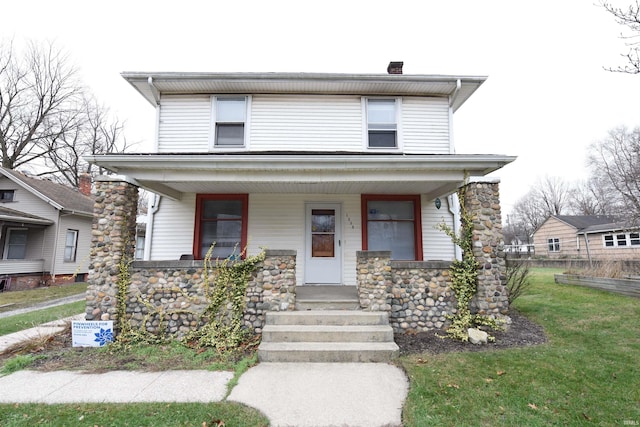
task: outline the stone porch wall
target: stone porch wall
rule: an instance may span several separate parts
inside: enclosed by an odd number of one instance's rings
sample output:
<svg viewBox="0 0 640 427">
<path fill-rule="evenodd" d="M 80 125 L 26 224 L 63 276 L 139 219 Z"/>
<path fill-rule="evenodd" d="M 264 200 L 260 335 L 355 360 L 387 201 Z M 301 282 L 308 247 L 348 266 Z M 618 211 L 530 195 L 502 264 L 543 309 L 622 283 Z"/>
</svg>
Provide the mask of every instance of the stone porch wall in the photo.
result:
<svg viewBox="0 0 640 427">
<path fill-rule="evenodd" d="M 444 315 L 455 312 L 455 299 L 450 287 L 449 262 L 443 261 L 391 261 L 391 251 L 361 251 L 357 253 L 358 271 L 358 292 L 361 309 L 371 311 L 388 311 L 390 324 L 395 332 L 424 331 L 446 327 L 448 322 Z"/>
</svg>

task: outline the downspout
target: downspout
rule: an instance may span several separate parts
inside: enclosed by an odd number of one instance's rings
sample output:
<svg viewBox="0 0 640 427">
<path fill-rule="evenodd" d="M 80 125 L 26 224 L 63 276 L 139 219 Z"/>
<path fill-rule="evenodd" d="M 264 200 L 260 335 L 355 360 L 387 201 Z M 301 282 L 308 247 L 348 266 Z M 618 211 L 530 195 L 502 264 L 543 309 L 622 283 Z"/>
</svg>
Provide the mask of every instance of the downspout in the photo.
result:
<svg viewBox="0 0 640 427">
<path fill-rule="evenodd" d="M 143 260 L 147 261 L 150 260 L 151 245 L 153 234 L 154 215 L 158 212 L 162 198 L 163 197 L 154 193 L 154 197 L 149 199 L 147 221 L 145 235 L 145 246 L 144 251 Z"/>
<path fill-rule="evenodd" d="M 449 210 L 453 215 L 454 232 L 456 236 L 458 236 L 461 228 L 460 207 L 459 200 L 457 194 L 454 193 L 448 196 L 448 200 Z M 462 260 L 462 251 L 459 245 L 454 245 L 455 255 L 457 261 Z"/>
<path fill-rule="evenodd" d="M 454 140 L 453 133 L 453 128 L 452 124 L 453 120 L 453 104 L 456 99 L 461 88 L 461 83 L 460 79 L 456 79 L 456 87 L 449 97 L 449 136 L 450 154 L 455 154 Z M 456 236 L 459 235 L 461 226 L 460 207 L 460 203 L 456 193 L 455 193 L 448 196 L 448 203 L 450 214 L 451 212 L 453 216 L 454 232 Z M 458 245 L 454 245 L 455 255 L 456 260 L 462 260 L 462 250 Z"/>
<path fill-rule="evenodd" d="M 156 123 L 154 137 L 154 150 L 157 154 L 158 150 L 158 137 L 160 118 L 160 99 L 161 99 L 159 90 L 156 87 L 153 82 L 153 77 L 149 76 L 147 81 L 156 104 Z"/>
<path fill-rule="evenodd" d="M 57 217 L 55 233 L 54 238 L 54 243 L 52 257 L 50 273 L 51 278 L 53 284 L 55 281 L 57 251 L 57 248 L 59 233 L 61 219 L 62 215 L 62 211 L 58 211 L 58 217 Z"/>
<path fill-rule="evenodd" d="M 585 232 L 584 235 L 585 241 L 585 245 L 589 262 L 590 268 L 593 268 L 592 258 L 591 257 L 589 244 L 588 237 L 588 233 Z"/>
</svg>

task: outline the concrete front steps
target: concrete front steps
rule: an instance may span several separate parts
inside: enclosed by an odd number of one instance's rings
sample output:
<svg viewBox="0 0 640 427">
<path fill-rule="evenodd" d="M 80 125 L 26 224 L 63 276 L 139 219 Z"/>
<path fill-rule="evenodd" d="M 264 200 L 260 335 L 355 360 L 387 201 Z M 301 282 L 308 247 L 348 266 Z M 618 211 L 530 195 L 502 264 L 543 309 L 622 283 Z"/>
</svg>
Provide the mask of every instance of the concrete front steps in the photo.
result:
<svg viewBox="0 0 640 427">
<path fill-rule="evenodd" d="M 270 312 L 266 313 L 266 323 L 262 333 L 262 341 L 258 349 L 259 360 L 263 362 L 387 362 L 398 356 L 399 349 L 393 339 L 393 332 L 388 322 L 388 315 L 384 312 L 367 312 L 352 310 L 308 310 L 306 311 Z"/>
</svg>

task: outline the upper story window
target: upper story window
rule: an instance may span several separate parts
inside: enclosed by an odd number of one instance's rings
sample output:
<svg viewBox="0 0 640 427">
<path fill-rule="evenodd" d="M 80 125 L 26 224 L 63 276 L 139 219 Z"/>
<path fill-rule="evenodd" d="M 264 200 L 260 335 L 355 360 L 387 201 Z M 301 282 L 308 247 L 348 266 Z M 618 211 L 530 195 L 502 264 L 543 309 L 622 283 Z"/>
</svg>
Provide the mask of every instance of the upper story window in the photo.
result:
<svg viewBox="0 0 640 427">
<path fill-rule="evenodd" d="M 10 202 L 14 200 L 14 190 L 0 190 L 0 202 Z"/>
<path fill-rule="evenodd" d="M 548 241 L 548 248 L 549 252 L 559 252 L 560 250 L 560 239 L 558 238 L 549 238 Z"/>
<path fill-rule="evenodd" d="M 398 101 L 395 99 L 366 99 L 366 106 L 368 145 L 369 148 L 398 148 L 398 126 L 397 122 L 398 114 Z"/>
<path fill-rule="evenodd" d="M 247 124 L 248 98 L 243 96 L 236 97 L 214 97 L 214 115 L 215 119 L 214 144 L 214 148 L 225 148 L 244 147 L 246 138 L 247 128 Z"/>
</svg>

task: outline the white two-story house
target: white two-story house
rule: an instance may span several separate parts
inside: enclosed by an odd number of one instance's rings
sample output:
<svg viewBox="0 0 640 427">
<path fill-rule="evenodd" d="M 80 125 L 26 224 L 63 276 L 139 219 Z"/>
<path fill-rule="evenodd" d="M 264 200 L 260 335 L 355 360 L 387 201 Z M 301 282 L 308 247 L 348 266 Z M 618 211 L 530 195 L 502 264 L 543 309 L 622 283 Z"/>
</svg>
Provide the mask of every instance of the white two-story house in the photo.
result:
<svg viewBox="0 0 640 427">
<path fill-rule="evenodd" d="M 356 251 L 391 250 L 393 260 L 453 260 L 457 252 L 449 237 L 435 227 L 443 222 L 453 227 L 457 224 L 458 202 L 453 194 L 467 177 L 483 176 L 513 161 L 515 157 L 492 154 L 456 154 L 453 145 L 453 116 L 487 78 L 479 76 L 402 75 L 402 63 L 391 63 L 387 74 L 125 72 L 123 76 L 157 111 L 157 136 L 153 153 L 94 156 L 89 160 L 127 178 L 136 185 L 155 193 L 148 214 L 144 260 L 174 260 L 182 257 L 202 259 L 215 242 L 214 257 L 236 256 L 245 247 L 250 254 L 259 252 L 260 248 L 296 250 L 297 256 L 296 281 L 298 285 L 356 285 Z"/>
</svg>

